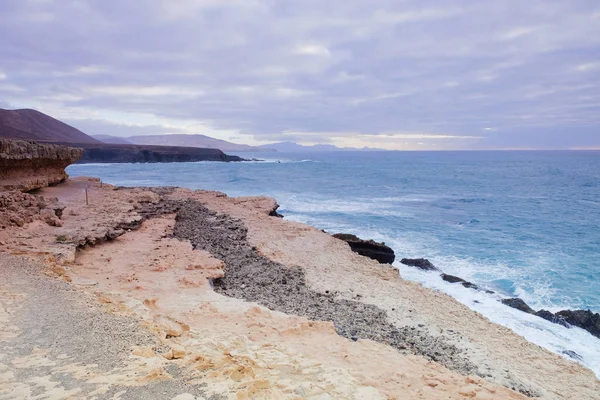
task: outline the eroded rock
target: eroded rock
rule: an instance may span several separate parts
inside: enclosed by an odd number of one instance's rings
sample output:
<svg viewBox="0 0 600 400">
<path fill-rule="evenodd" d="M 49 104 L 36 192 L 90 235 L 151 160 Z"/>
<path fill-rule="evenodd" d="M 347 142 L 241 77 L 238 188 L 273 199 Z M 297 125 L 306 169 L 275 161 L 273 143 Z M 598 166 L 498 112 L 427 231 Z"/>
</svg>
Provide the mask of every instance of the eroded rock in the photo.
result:
<svg viewBox="0 0 600 400">
<path fill-rule="evenodd" d="M 353 251 L 359 254 L 370 258 L 376 260 L 381 263 L 386 263 L 391 264 L 395 259 L 395 255 L 393 249 L 383 243 L 376 242 L 372 240 L 364 240 L 352 234 L 347 234 L 339 233 L 332 236 L 336 238 L 347 242 L 352 250 Z"/>
<path fill-rule="evenodd" d="M 461 283 L 464 287 L 469 288 L 476 289 L 476 290 L 480 289 L 479 286 L 471 282 L 465 280 L 459 277 L 443 273 L 442 272 L 441 276 L 443 280 L 448 282 L 451 283 Z"/>
<path fill-rule="evenodd" d="M 501 300 L 502 303 L 508 306 L 527 313 L 531 314 L 535 314 L 535 311 L 521 299 L 517 298 L 507 298 L 509 299 L 505 299 Z"/>
<path fill-rule="evenodd" d="M 66 167 L 79 159 L 84 152 L 80 149 L 50 144 L 43 144 L 30 141 L 0 138 L 0 190 L 19 190 L 25 192 L 57 184 L 65 180 L 68 176 L 65 171 Z"/>
<path fill-rule="evenodd" d="M 427 271 L 439 271 L 439 269 L 432 264 L 428 259 L 423 258 L 413 259 L 403 258 L 400 262 L 405 265 L 411 266 L 414 267 Z"/>
<path fill-rule="evenodd" d="M 42 196 L 37 196 L 16 190 L 5 192 L 0 193 L 0 227 L 17 226 L 21 227 L 36 220 L 41 220 L 45 222 L 49 225 L 59 227 L 63 225 L 62 221 L 60 218 L 65 207 L 54 198 L 47 199 Z"/>
<path fill-rule="evenodd" d="M 556 316 L 561 317 L 565 321 L 571 325 L 579 327 L 587 331 L 596 337 L 600 338 L 600 314 L 591 312 L 591 310 L 563 310 L 555 314 Z"/>
</svg>

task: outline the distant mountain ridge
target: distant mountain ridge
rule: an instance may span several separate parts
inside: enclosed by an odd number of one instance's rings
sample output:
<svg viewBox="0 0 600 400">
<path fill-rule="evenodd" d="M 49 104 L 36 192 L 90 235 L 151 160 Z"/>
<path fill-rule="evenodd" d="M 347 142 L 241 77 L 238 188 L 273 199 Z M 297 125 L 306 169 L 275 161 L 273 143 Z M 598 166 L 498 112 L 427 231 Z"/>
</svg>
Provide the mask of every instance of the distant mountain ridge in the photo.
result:
<svg viewBox="0 0 600 400">
<path fill-rule="evenodd" d="M 257 147 L 244 144 L 238 144 L 200 134 L 168 134 L 166 135 L 146 135 L 125 137 L 124 139 L 133 144 L 154 145 L 163 145 L 172 146 L 191 147 L 216 148 L 226 152 L 247 152 L 274 151 L 267 146 L 263 147 Z"/>
<path fill-rule="evenodd" d="M 0 108 L 0 137 L 45 142 L 72 144 L 96 144 L 161 146 L 218 149 L 224 152 L 308 152 L 331 151 L 355 151 L 384 150 L 373 148 L 342 148 L 329 144 L 320 144 L 309 146 L 301 145 L 294 142 L 281 142 L 257 146 L 234 143 L 200 134 L 171 134 L 118 137 L 107 134 L 91 136 L 69 125 L 38 111 L 29 109 L 9 110 Z"/>
<path fill-rule="evenodd" d="M 77 129 L 45 114 L 35 110 L 27 109 L 12 110 L 0 109 L 0 137 L 16 139 L 33 140 L 43 142 L 56 142 L 90 144 L 99 144 L 100 142 Z"/>
<path fill-rule="evenodd" d="M 110 144 L 132 144 L 132 143 L 124 138 L 110 135 L 92 135 L 92 137 L 99 141 L 103 143 Z"/>
<path fill-rule="evenodd" d="M 280 142 L 259 146 L 257 147 L 261 148 L 265 148 L 274 149 L 279 152 L 309 152 L 332 151 L 385 151 L 385 149 L 373 148 L 365 147 L 361 148 L 343 147 L 338 147 L 334 145 L 328 144 L 318 144 L 309 146 L 303 145 L 298 144 L 294 142 Z"/>
</svg>

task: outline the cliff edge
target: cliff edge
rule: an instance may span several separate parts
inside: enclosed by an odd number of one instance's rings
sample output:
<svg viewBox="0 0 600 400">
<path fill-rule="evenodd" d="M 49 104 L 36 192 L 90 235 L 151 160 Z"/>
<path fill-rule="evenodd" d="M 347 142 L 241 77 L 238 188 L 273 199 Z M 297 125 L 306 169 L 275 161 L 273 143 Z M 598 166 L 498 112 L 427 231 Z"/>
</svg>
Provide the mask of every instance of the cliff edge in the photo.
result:
<svg viewBox="0 0 600 400">
<path fill-rule="evenodd" d="M 0 138 L 0 190 L 19 190 L 25 192 L 40 188 L 54 185 L 63 181 L 68 177 L 65 168 L 79 159 L 83 153 L 82 149 L 50 144 L 42 144 L 31 141 L 15 140 Z"/>
</svg>

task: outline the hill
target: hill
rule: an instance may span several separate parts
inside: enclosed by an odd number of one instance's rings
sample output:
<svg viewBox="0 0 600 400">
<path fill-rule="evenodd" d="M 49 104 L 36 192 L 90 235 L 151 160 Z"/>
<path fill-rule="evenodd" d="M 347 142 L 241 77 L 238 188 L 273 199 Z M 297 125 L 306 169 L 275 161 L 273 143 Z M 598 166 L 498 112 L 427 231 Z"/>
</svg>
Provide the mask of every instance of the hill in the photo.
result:
<svg viewBox="0 0 600 400">
<path fill-rule="evenodd" d="M 110 144 L 132 144 L 132 143 L 124 138 L 110 135 L 92 135 L 92 137 L 99 141 L 103 143 Z"/>
<path fill-rule="evenodd" d="M 83 143 L 92 144 L 97 144 L 101 142 L 71 126 L 38 111 L 29 109 L 12 110 L 0 109 L 0 137 L 16 139 L 34 140 L 41 142 Z"/>
<path fill-rule="evenodd" d="M 262 146 L 258 147 L 242 144 L 238 144 L 222 140 L 199 134 L 169 134 L 167 135 L 153 135 L 131 136 L 124 139 L 131 143 L 142 145 L 162 145 L 171 146 L 190 147 L 213 148 L 219 149 L 225 152 L 247 152 L 274 151 L 267 146 Z"/>
</svg>

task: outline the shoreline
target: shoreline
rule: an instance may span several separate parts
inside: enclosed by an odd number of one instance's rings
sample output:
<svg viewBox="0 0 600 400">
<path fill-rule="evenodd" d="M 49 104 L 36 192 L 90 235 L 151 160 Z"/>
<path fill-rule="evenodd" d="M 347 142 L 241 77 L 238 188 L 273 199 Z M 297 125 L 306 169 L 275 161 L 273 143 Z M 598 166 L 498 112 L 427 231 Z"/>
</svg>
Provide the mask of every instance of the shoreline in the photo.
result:
<svg viewBox="0 0 600 400">
<path fill-rule="evenodd" d="M 503 302 L 507 300 L 523 300 L 517 295 L 499 291 L 498 288 L 483 286 L 476 282 L 472 283 L 456 276 L 446 274 L 438 268 L 428 270 L 412 266 L 407 266 L 398 259 L 393 264 L 403 278 L 445 294 L 464 305 L 474 312 L 479 313 L 493 322 L 506 328 L 551 352 L 567 359 L 577 362 L 593 371 L 600 380 L 600 352 L 590 352 L 588 345 L 589 341 L 595 341 L 600 339 L 586 329 L 570 324 L 559 317 L 554 317 L 554 313 L 564 311 L 565 307 L 541 308 L 541 313 L 548 312 L 548 317 L 515 307 Z M 569 339 L 574 340 L 563 348 L 558 342 L 567 340 L 565 333 L 570 334 Z M 309 222 L 286 215 L 289 220 L 313 226 Z M 367 232 L 351 229 L 352 233 L 362 237 L 369 237 Z M 381 235 L 377 240 L 390 244 L 389 238 Z M 548 332 L 563 329 L 567 330 L 557 334 Z M 591 358 L 585 362 L 582 353 Z M 569 309 L 569 311 L 578 311 L 579 309 Z M 587 310 L 588 313 L 594 314 L 594 311 Z M 328 225 L 325 219 L 323 224 Z"/>
<path fill-rule="evenodd" d="M 343 387 L 364 390 L 376 399 L 375 392 L 388 398 L 401 389 L 430 398 L 462 398 L 459 392 L 481 394 L 483 389 L 490 398 L 523 398 L 511 389 L 507 393 L 503 386 L 543 398 L 593 398 L 600 384 L 591 371 L 528 342 L 511 331 L 495 324 L 446 295 L 402 279 L 395 268 L 385 266 L 351 252 L 348 245 L 310 226 L 269 216 L 275 201 L 265 197 L 231 198 L 217 192 L 195 191 L 179 188 L 170 189 L 120 188 L 83 179 L 71 179 L 57 187 L 42 189 L 41 195 L 57 197 L 66 205 L 62 227 L 53 227 L 37 222 L 16 230 L 16 240 L 6 237 L 6 231 L 0 231 L 1 251 L 23 254 L 53 254 L 54 262 L 66 271 L 61 278 L 69 277 L 76 287 L 117 298 L 111 300 L 151 323 L 178 324 L 161 340 L 174 341 L 185 349 L 181 364 L 198 364 L 197 353 L 210 350 L 199 342 L 197 334 L 210 331 L 216 337 L 233 335 L 244 343 L 239 350 L 246 352 L 258 344 L 284 346 L 289 362 L 295 351 L 300 351 L 303 362 L 321 360 L 322 368 L 340 368 L 351 375 L 334 379 L 329 383 L 339 391 Z M 305 288 L 333 302 L 355 303 L 367 308 L 378 307 L 394 328 L 415 327 L 416 337 L 431 337 L 451 343 L 460 356 L 476 367 L 473 374 L 459 368 L 452 371 L 424 358 L 421 352 L 405 352 L 362 336 L 351 332 L 352 328 L 339 329 L 331 322 L 318 322 L 318 315 L 289 310 L 287 314 L 258 307 L 238 298 L 246 295 L 223 296 L 211 288 L 208 281 L 227 277 L 227 268 L 219 258 L 226 258 L 230 250 L 215 259 L 216 249 L 208 252 L 176 239 L 179 219 L 172 208 L 160 208 L 164 200 L 200 203 L 212 212 L 243 224 L 246 230 L 248 246 L 264 258 L 281 266 L 283 272 L 302 268 Z M 225 382 L 201 379 L 206 385 L 241 388 L 230 372 Z M 273 383 L 258 367 L 253 367 L 253 386 L 259 375 L 265 378 L 257 386 L 267 385 L 268 389 L 253 388 L 257 390 L 274 390 Z M 107 231 L 126 221 L 131 230 L 112 237 Z M 91 186 L 91 205 L 82 204 L 82 186 Z M 245 290 L 256 283 L 242 282 L 233 285 L 234 291 Z M 441 381 L 431 385 L 422 380 L 424 376 L 437 376 Z M 208 315 L 223 323 L 221 327 L 206 323 Z M 198 220 L 210 224 L 211 216 L 207 214 Z M 365 363 L 368 358 L 376 364 L 366 370 Z M 260 359 L 263 350 L 257 351 L 251 358 Z M 389 381 L 398 372 L 406 377 Z M 55 242 L 60 235 L 66 238 L 65 243 Z M 455 385 L 464 385 L 466 372 L 468 390 Z M 341 391 L 339 398 L 352 398 Z M 442 346 L 434 351 L 450 352 Z M 217 368 L 214 359 L 209 370 Z M 300 374 L 314 384 L 309 375 Z M 354 354 L 349 361 L 343 355 Z M 248 381 L 242 390 L 249 390 Z M 227 229 L 229 235 L 237 231 Z"/>
<path fill-rule="evenodd" d="M 558 325 L 552 325 L 540 319 L 532 319 L 520 312 L 515 313 L 511 310 L 506 310 L 504 305 L 499 304 L 501 299 L 511 297 L 515 295 L 506 293 L 501 296 L 480 296 L 474 293 L 461 293 L 461 289 L 442 282 L 439 277 L 421 273 L 403 265 L 395 265 L 401 270 L 404 277 L 450 295 L 474 311 L 481 313 L 495 322 L 507 327 L 531 341 L 559 355 L 568 357 L 593 370 L 600 377 L 600 353 L 598 349 L 590 348 L 585 345 L 589 340 L 597 340 L 586 336 L 584 332 L 575 332 L 579 329 L 562 332 Z M 369 238 L 369 233 L 353 231 L 361 236 Z M 380 241 L 388 241 L 388 237 L 378 237 Z M 298 221 L 293 215 L 288 217 Z M 345 227 L 338 230 L 348 229 Z M 437 278 L 438 282 L 434 282 Z"/>
</svg>

